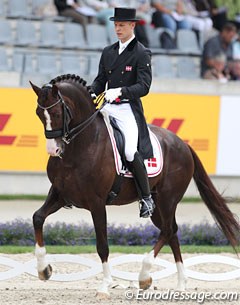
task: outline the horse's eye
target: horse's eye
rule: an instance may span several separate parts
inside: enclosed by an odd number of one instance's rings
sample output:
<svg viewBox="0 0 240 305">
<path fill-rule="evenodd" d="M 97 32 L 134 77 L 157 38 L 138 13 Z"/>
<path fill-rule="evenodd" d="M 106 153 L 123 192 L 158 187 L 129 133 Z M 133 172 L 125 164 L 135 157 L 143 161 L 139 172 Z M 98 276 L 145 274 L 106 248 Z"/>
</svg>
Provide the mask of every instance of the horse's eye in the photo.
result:
<svg viewBox="0 0 240 305">
<path fill-rule="evenodd" d="M 50 115 L 54 118 L 57 119 L 61 118 L 60 117 L 60 113 L 54 112 Z"/>
</svg>

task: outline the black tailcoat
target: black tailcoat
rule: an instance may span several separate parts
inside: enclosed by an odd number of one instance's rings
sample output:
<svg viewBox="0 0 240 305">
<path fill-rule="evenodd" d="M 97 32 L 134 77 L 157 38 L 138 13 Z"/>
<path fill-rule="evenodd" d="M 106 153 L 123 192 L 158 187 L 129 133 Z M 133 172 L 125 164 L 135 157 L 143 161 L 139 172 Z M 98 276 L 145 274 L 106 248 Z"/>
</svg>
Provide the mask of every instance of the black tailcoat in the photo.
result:
<svg viewBox="0 0 240 305">
<path fill-rule="evenodd" d="M 119 42 L 104 48 L 100 61 L 98 74 L 91 87 L 96 95 L 98 95 L 104 91 L 107 83 L 107 89 L 121 87 L 122 89 L 121 101 L 115 104 L 125 103 L 124 99 L 128 99 L 137 123 L 139 132 L 138 146 L 138 150 L 144 159 L 151 158 L 153 153 L 146 122 L 144 116 L 142 104 L 140 97 L 147 95 L 150 88 L 152 79 L 151 64 L 151 51 L 147 49 L 139 42 L 134 38 L 129 44 L 123 52 L 119 56 Z"/>
</svg>

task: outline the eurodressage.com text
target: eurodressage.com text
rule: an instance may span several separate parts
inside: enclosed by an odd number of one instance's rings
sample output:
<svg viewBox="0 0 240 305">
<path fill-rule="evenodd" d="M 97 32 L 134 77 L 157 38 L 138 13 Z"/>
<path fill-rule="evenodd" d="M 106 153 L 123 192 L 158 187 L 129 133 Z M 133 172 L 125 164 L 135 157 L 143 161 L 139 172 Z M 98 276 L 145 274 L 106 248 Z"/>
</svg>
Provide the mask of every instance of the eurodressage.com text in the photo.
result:
<svg viewBox="0 0 240 305">
<path fill-rule="evenodd" d="M 194 301 L 199 304 L 203 304 L 206 301 L 214 300 L 217 301 L 227 301 L 231 302 L 240 299 L 240 293 L 236 292 L 214 292 L 216 293 L 208 292 L 184 292 L 169 290 L 163 292 L 151 291 L 146 291 L 142 289 L 135 290 L 137 291 L 129 290 L 125 290 L 125 296 L 127 300 L 139 300 L 158 301 L 156 300 L 163 301 L 161 300 L 168 301 L 187 301 L 189 300 Z"/>
</svg>

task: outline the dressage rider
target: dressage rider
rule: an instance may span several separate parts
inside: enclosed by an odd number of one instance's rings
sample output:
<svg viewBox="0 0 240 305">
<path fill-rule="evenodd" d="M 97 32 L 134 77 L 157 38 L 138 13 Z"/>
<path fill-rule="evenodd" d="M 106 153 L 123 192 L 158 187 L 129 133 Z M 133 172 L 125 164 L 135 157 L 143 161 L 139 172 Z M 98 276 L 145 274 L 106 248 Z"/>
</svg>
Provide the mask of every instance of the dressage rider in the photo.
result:
<svg viewBox="0 0 240 305">
<path fill-rule="evenodd" d="M 91 86 L 94 93 L 97 95 L 105 91 L 105 99 L 108 103 L 104 108 L 116 121 L 125 136 L 125 153 L 129 169 L 133 174 L 140 198 L 140 216 L 145 218 L 152 215 L 155 205 L 151 196 L 149 182 L 145 166 L 143 160 L 153 157 L 152 145 L 150 141 L 148 128 L 144 117 L 142 104 L 140 98 L 148 94 L 152 80 L 151 65 L 151 51 L 145 47 L 135 39 L 134 30 L 137 21 L 136 14 L 136 10 L 131 8 L 115 8 L 114 16 L 109 19 L 114 22 L 115 31 L 119 41 L 105 48 L 102 53 L 100 61 L 98 74 Z"/>
</svg>

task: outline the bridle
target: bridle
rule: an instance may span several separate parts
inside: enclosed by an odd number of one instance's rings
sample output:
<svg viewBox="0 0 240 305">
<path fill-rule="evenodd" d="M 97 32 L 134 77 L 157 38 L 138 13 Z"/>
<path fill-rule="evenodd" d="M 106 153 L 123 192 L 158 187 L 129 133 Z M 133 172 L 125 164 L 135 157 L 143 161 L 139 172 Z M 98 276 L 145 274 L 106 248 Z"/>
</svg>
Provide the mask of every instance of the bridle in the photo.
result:
<svg viewBox="0 0 240 305">
<path fill-rule="evenodd" d="M 41 109 L 46 110 L 50 109 L 61 103 L 62 104 L 63 114 L 63 126 L 61 129 L 49 130 L 48 131 L 45 127 L 45 136 L 47 139 L 51 139 L 61 137 L 63 138 L 65 135 L 69 133 L 69 124 L 72 118 L 72 114 L 69 108 L 66 104 L 59 90 L 58 91 L 58 95 L 59 99 L 53 104 L 49 106 L 45 107 L 43 106 L 38 103 L 38 107 Z M 43 87 L 44 88 L 52 88 L 52 84 L 48 84 Z"/>
<path fill-rule="evenodd" d="M 51 130 L 46 130 L 45 128 L 45 136 L 47 139 L 51 139 L 61 137 L 63 141 L 67 144 L 68 144 L 79 134 L 87 127 L 92 123 L 100 111 L 104 106 L 105 102 L 102 104 L 100 108 L 93 113 L 90 117 L 73 128 L 69 130 L 69 124 L 72 118 L 72 114 L 70 109 L 65 102 L 59 90 L 58 91 L 58 95 L 59 99 L 53 104 L 49 106 L 45 107 L 44 107 L 38 103 L 38 107 L 41 109 L 46 110 L 50 109 L 61 103 L 62 104 L 63 112 L 63 125 L 61 129 Z M 102 98 L 103 99 L 104 95 L 105 94 L 101 94 L 97 99 L 97 104 L 96 102 L 97 106 Z M 42 88 L 52 88 L 52 84 L 47 84 Z"/>
</svg>

